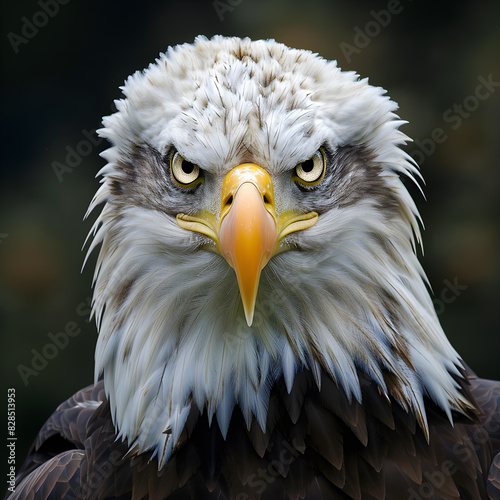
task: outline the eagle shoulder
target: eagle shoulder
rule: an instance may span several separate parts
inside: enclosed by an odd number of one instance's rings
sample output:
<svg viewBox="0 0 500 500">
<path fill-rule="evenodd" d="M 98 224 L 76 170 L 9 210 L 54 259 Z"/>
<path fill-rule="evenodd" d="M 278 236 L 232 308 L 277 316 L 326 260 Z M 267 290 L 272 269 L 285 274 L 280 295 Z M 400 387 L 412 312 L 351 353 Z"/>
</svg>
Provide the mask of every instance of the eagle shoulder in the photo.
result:
<svg viewBox="0 0 500 500">
<path fill-rule="evenodd" d="M 40 500 L 66 498 L 93 498 L 92 491 L 99 482 L 99 474 L 96 474 L 94 465 L 102 464 L 100 473 L 106 478 L 106 470 L 110 468 L 109 461 L 110 457 L 106 456 L 106 447 L 115 440 L 116 436 L 109 416 L 103 382 L 102 381 L 79 391 L 59 406 L 42 427 L 29 451 L 28 456 L 17 475 L 15 491 L 6 497 L 10 500 L 25 499 L 33 499 Z M 114 475 L 115 471 L 108 471 L 108 476 Z"/>
<path fill-rule="evenodd" d="M 352 498 L 426 498 L 500 498 L 500 383 L 478 378 L 470 371 L 464 373 L 463 390 L 477 406 L 477 415 L 456 415 L 453 427 L 439 408 L 427 400 L 429 423 L 429 443 L 414 417 L 396 402 L 383 397 L 373 382 L 366 379 L 363 384 L 363 405 L 350 399 L 324 373 L 320 390 L 309 371 L 299 374 L 290 394 L 282 382 L 274 388 L 265 433 L 256 425 L 247 428 L 241 415 L 233 415 L 227 436 L 223 437 L 217 426 L 213 426 L 194 407 L 175 453 L 165 467 L 159 471 L 150 454 L 129 450 L 127 443 L 117 438 L 102 382 L 81 390 L 58 407 L 40 431 L 18 476 L 16 491 L 8 499 L 111 498 L 194 498 L 207 500 L 235 498 L 261 499 L 276 498 L 280 495 L 298 495 L 307 499 Z"/>
<path fill-rule="evenodd" d="M 481 450 L 485 468 L 484 473 L 487 483 L 486 489 L 489 499 L 494 500 L 500 499 L 500 382 L 496 381 L 478 378 L 475 374 L 471 374 L 469 378 L 471 386 L 471 392 L 481 410 L 480 421 L 474 430 L 471 437 L 474 443 L 475 448 Z"/>
</svg>

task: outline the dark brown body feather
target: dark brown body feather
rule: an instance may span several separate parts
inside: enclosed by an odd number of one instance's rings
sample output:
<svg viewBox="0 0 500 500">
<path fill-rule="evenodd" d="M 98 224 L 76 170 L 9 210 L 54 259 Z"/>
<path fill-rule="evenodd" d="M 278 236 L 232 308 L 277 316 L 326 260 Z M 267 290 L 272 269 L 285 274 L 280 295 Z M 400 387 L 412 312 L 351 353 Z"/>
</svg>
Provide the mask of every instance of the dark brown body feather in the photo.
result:
<svg viewBox="0 0 500 500">
<path fill-rule="evenodd" d="M 463 389 L 478 408 L 477 414 L 468 417 L 454 413 L 455 426 L 451 426 L 443 413 L 428 400 L 426 405 L 429 423 L 429 445 L 413 414 L 405 411 L 396 401 L 385 398 L 373 382 L 362 378 L 363 404 L 348 400 L 344 393 L 324 374 L 320 392 L 308 371 L 297 374 L 292 393 L 288 394 L 282 381 L 276 385 L 271 396 L 266 434 L 255 422 L 248 431 L 239 410 L 235 409 L 226 439 L 222 436 L 216 423 L 209 425 L 206 415 L 193 410 L 174 454 L 164 469 L 158 472 L 156 458 L 150 460 L 150 454 L 136 455 L 128 452 L 127 444 L 117 440 L 102 382 L 82 390 L 60 406 L 40 431 L 28 458 L 18 474 L 16 491 L 9 499 L 167 499 L 227 500 L 265 499 L 412 499 L 500 499 L 500 383 L 480 379 L 469 373 L 469 384 L 464 384 Z M 91 401 L 102 402 L 99 407 Z"/>
</svg>

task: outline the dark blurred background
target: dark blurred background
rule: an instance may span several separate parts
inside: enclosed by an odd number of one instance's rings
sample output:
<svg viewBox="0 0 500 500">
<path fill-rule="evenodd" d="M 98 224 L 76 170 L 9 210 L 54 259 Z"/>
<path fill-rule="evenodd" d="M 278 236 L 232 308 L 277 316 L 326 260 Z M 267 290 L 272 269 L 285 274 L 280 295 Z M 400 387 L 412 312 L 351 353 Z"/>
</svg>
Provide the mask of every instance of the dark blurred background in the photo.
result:
<svg viewBox="0 0 500 500">
<path fill-rule="evenodd" d="M 425 223 L 423 263 L 435 293 L 435 304 L 444 328 L 453 345 L 474 370 L 483 377 L 500 379 L 499 292 L 500 84 L 500 2 L 413 2 L 409 0 L 370 1 L 294 0 L 141 1 L 137 2 L 38 0 L 2 3 L 2 166 L 0 206 L 0 315 L 2 379 L 2 395 L 7 401 L 7 386 L 16 389 L 17 415 L 17 468 L 37 431 L 56 406 L 80 388 L 93 382 L 93 352 L 97 335 L 94 323 L 87 321 L 95 255 L 82 273 L 82 245 L 96 215 L 81 221 L 98 183 L 94 176 L 104 164 L 98 153 L 107 147 L 93 134 L 103 116 L 112 112 L 112 100 L 120 97 L 119 87 L 128 75 L 149 65 L 167 46 L 192 41 L 199 33 L 209 37 L 215 34 L 270 38 L 335 59 L 343 69 L 353 69 L 375 85 L 384 87 L 400 107 L 400 116 L 410 122 L 403 130 L 418 141 L 407 148 L 419 163 L 427 184 L 424 188 L 427 201 L 416 190 L 412 189 Z"/>
</svg>

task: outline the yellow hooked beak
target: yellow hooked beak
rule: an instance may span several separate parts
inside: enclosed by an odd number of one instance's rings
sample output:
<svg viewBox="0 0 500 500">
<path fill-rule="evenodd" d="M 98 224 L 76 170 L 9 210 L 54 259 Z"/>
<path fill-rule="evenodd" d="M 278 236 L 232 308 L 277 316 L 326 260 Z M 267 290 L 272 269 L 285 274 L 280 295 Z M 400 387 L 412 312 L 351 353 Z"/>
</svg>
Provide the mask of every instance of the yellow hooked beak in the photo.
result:
<svg viewBox="0 0 500 500">
<path fill-rule="evenodd" d="M 275 211 L 273 183 L 269 174 L 256 164 L 246 163 L 233 168 L 225 177 L 222 185 L 221 212 L 218 218 L 209 211 L 194 215 L 178 214 L 177 221 L 181 227 L 207 235 L 216 243 L 218 251 L 227 261 L 236 273 L 246 319 L 249 326 L 252 324 L 261 271 L 273 256 L 280 251 L 280 245 L 283 238 L 292 232 L 305 229 L 317 223 L 318 215 L 315 211 L 303 214 L 288 211 L 277 216 Z"/>
</svg>

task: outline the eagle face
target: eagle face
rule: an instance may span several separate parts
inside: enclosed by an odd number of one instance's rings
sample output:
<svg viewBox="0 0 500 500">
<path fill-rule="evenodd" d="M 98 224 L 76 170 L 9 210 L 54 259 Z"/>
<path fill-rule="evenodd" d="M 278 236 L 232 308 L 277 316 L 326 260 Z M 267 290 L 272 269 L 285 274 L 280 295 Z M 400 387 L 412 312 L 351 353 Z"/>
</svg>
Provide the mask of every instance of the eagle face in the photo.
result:
<svg viewBox="0 0 500 500">
<path fill-rule="evenodd" d="M 117 434 L 139 453 L 150 451 L 162 468 L 174 451 L 189 414 L 196 407 L 226 434 L 235 407 L 239 407 L 248 428 L 256 421 L 265 432 L 270 390 L 282 377 L 290 393 L 297 373 L 310 370 L 319 388 L 323 371 L 351 398 L 361 402 L 360 371 L 376 383 L 381 393 L 415 414 L 424 434 L 428 428 L 423 400 L 427 396 L 451 418 L 452 410 L 466 412 L 470 405 L 453 378 L 461 377 L 462 362 L 447 340 L 436 317 L 415 252 L 420 237 L 417 210 L 399 176 L 419 176 L 411 158 L 398 147 L 408 139 L 398 128 L 403 122 L 394 114 L 397 106 L 384 95 L 384 91 L 312 53 L 269 41 L 216 37 L 210 40 L 200 37 L 193 43 L 171 48 L 147 69 L 131 76 L 123 88 L 124 98 L 116 102 L 118 112 L 105 118 L 100 132 L 113 146 L 102 154 L 108 163 L 100 172 L 104 180 L 89 209 L 105 204 L 94 226 L 90 251 L 101 245 L 95 275 L 94 311 L 100 331 L 96 353 L 96 379 L 103 375 Z"/>
</svg>

